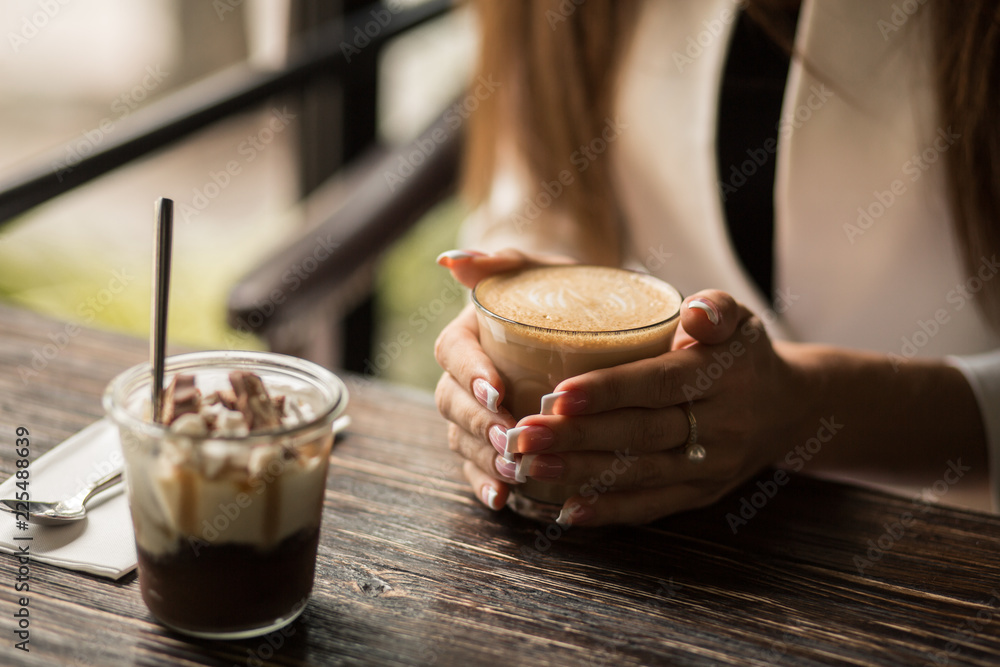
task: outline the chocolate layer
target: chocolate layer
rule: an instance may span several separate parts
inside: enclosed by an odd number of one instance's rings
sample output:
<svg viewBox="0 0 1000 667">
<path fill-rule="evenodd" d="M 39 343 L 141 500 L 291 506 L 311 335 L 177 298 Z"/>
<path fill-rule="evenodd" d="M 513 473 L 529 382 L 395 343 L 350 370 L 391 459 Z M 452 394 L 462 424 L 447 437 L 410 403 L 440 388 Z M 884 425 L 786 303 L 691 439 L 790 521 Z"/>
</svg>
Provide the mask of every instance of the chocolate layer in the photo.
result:
<svg viewBox="0 0 1000 667">
<path fill-rule="evenodd" d="M 154 615 L 167 625 L 196 632 L 232 632 L 266 626 L 279 618 L 289 616 L 304 603 L 312 589 L 319 531 L 318 527 L 295 533 L 264 552 L 252 545 L 236 543 L 211 544 L 198 540 L 185 541 L 182 547 L 164 555 L 155 555 L 138 548 L 140 587 L 144 601 Z"/>
</svg>

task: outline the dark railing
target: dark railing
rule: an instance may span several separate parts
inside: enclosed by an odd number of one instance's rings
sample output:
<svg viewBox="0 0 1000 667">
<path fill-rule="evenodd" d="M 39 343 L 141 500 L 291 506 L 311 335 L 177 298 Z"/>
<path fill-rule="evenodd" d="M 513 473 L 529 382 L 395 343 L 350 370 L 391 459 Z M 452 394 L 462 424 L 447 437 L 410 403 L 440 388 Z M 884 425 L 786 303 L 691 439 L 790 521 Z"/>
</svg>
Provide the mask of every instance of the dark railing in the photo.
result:
<svg viewBox="0 0 1000 667">
<path fill-rule="evenodd" d="M 342 23 L 315 29 L 302 39 L 292 51 L 286 66 L 280 70 L 266 71 L 256 70 L 247 65 L 239 65 L 197 82 L 133 114 L 104 145 L 71 167 L 56 167 L 57 163 L 64 163 L 67 149 L 62 147 L 52 153 L 60 159 L 43 158 L 25 168 L 16 176 L 0 183 L 0 225 L 42 203 L 194 133 L 217 121 L 249 108 L 276 94 L 297 89 L 314 77 L 343 77 L 351 66 L 342 44 L 347 43 L 354 49 L 357 30 L 369 40 L 362 49 L 374 53 L 390 39 L 446 12 L 451 6 L 451 0 L 432 0 L 389 15 L 392 19 L 384 20 L 388 9 L 380 2 L 375 2 L 353 13 Z M 369 26 L 374 21 L 380 28 L 376 31 Z M 379 23 L 374 12 L 384 18 Z"/>
<path fill-rule="evenodd" d="M 432 134 L 437 149 L 417 171 L 388 192 L 383 176 L 408 149 L 389 150 L 375 145 L 376 54 L 389 40 L 449 11 L 454 0 L 432 0 L 395 12 L 381 2 L 343 0 L 337 6 L 348 18 L 306 31 L 291 50 L 284 68 L 264 71 L 240 64 L 194 83 L 131 115 L 100 148 L 73 165 L 65 165 L 66 145 L 23 169 L 17 176 L 0 183 L 0 227 L 34 207 L 222 120 L 282 93 L 305 104 L 299 113 L 313 113 L 311 122 L 304 122 L 300 146 L 303 195 L 307 195 L 335 171 L 350 183 L 345 196 L 329 211 L 309 221 L 308 232 L 277 250 L 231 289 L 227 319 L 234 328 L 261 336 L 273 349 L 310 356 L 318 361 L 360 372 L 372 346 L 373 309 L 370 284 L 360 298 L 356 295 L 323 313 L 315 305 L 354 275 L 363 275 L 377 254 L 455 187 L 460 138 L 455 130 L 437 123 L 425 136 Z M 283 289 L 282 275 L 314 251 L 317 234 L 326 240 L 324 262 L 282 303 L 262 308 L 276 289 Z M 311 340 L 309 354 L 282 334 L 309 318 L 328 321 L 325 348 Z M 332 85 L 340 87 L 339 109 L 319 108 L 316 103 Z M 302 6 L 304 16 L 337 16 L 331 5 Z M 329 128 L 330 116 L 336 117 L 339 127 Z"/>
<path fill-rule="evenodd" d="M 306 231 L 243 278 L 230 293 L 228 306 L 230 326 L 265 335 L 272 322 L 294 315 L 297 309 L 307 309 L 332 286 L 345 283 L 431 208 L 454 190 L 457 181 L 462 135 L 443 118 L 424 131 L 412 145 L 393 150 L 373 151 L 347 174 L 341 188 L 346 194 L 335 209 L 308 225 Z M 296 293 L 276 302 L 271 297 L 275 289 L 286 291 L 283 279 L 291 266 L 298 266 L 317 257 L 322 258 L 313 271 L 297 278 Z M 407 169 L 405 177 L 399 175 L 401 163 L 409 165 L 414 153 L 418 154 L 420 164 Z"/>
</svg>

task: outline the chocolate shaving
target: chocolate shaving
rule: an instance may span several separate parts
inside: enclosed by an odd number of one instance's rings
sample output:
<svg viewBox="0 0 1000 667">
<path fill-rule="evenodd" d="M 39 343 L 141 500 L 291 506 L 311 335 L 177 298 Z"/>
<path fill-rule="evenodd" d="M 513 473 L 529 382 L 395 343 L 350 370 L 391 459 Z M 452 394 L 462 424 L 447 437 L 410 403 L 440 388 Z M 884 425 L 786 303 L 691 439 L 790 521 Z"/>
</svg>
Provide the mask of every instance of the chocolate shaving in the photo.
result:
<svg viewBox="0 0 1000 667">
<path fill-rule="evenodd" d="M 219 390 L 218 395 L 223 404 L 227 409 L 235 411 L 236 409 L 237 401 L 235 393 L 230 389 Z"/>
<path fill-rule="evenodd" d="M 185 374 L 175 374 L 162 396 L 161 413 L 161 422 L 169 426 L 181 415 L 192 413 L 196 414 L 199 412 L 201 395 L 195 384 L 195 379 L 193 375 Z"/>
<path fill-rule="evenodd" d="M 228 376 L 233 389 L 224 389 L 203 397 L 195 384 L 195 376 L 188 374 L 178 374 L 173 376 L 169 385 L 164 392 L 161 412 L 163 424 L 170 425 L 183 415 L 192 414 L 200 415 L 209 431 L 216 428 L 217 415 L 208 413 L 201 415 L 201 407 L 220 404 L 228 410 L 240 412 L 248 430 L 252 432 L 272 429 L 280 427 L 285 404 L 285 396 L 279 396 L 274 399 L 270 397 L 260 377 L 250 372 L 234 371 Z"/>
<path fill-rule="evenodd" d="M 237 411 L 235 393 L 230 389 L 224 389 L 213 393 L 202 399 L 203 405 L 214 405 L 220 403 L 228 410 Z"/>
<path fill-rule="evenodd" d="M 236 401 L 235 409 L 241 412 L 245 416 L 249 429 L 253 431 L 271 429 L 280 426 L 281 412 L 277 409 L 277 405 L 269 396 L 260 378 L 255 374 L 243 371 L 235 371 L 229 374 L 229 378 L 234 390 Z"/>
</svg>

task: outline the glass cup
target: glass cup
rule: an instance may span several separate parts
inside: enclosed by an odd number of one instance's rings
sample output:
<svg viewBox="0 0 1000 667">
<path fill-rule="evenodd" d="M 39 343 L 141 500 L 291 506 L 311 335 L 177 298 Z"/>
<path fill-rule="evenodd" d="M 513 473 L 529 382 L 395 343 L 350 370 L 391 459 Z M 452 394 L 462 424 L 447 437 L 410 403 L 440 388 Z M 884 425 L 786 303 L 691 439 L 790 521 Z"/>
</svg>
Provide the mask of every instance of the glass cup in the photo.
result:
<svg viewBox="0 0 1000 667">
<path fill-rule="evenodd" d="M 125 477 L 137 547 L 141 596 L 152 614 L 163 624 L 185 634 L 212 639 L 235 639 L 265 634 L 293 622 L 304 609 L 312 588 L 334 420 L 344 411 L 349 397 L 342 380 L 322 367 L 300 359 L 272 353 L 229 351 L 214 351 L 179 355 L 166 359 L 166 379 L 177 373 L 193 374 L 203 395 L 227 387 L 231 371 L 248 371 L 259 376 L 272 397 L 280 395 L 308 407 L 308 418 L 301 423 L 240 436 L 181 435 L 150 419 L 151 372 L 148 363 L 131 368 L 113 379 L 104 395 L 104 409 L 119 428 L 125 462 Z"/>
<path fill-rule="evenodd" d="M 472 297 L 478 319 L 481 346 L 497 368 L 506 389 L 503 404 L 517 420 L 540 411 L 541 398 L 564 380 L 590 371 L 657 356 L 670 350 L 677 327 L 683 298 L 674 287 L 654 277 L 622 269 L 576 265 L 533 268 L 486 278 L 474 287 Z M 517 513 L 541 521 L 554 521 L 566 500 L 583 492 L 578 485 L 563 485 L 531 479 L 512 488 L 507 504 Z M 653 318 L 644 319 L 634 312 L 645 303 L 631 304 L 631 291 L 637 280 L 646 289 L 663 295 Z M 519 288 L 510 289 L 509 275 L 519 275 Z M 533 292 L 524 288 L 527 283 L 534 289 L 536 281 L 541 286 Z M 538 326 L 551 320 L 554 326 Z M 626 302 L 635 307 L 623 307 Z"/>
</svg>

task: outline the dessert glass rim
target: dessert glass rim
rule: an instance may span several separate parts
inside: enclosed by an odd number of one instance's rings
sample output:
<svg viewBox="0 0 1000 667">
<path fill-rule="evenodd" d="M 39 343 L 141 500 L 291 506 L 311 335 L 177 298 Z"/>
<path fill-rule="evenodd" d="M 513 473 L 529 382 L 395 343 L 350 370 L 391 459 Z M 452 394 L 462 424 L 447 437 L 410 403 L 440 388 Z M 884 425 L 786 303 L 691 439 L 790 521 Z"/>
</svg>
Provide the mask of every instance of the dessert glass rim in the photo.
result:
<svg viewBox="0 0 1000 667">
<path fill-rule="evenodd" d="M 156 437 L 176 436 L 195 442 L 208 441 L 236 441 L 249 445 L 261 441 L 272 442 L 276 436 L 290 436 L 313 429 L 325 421 L 331 422 L 345 410 L 349 399 L 346 385 L 336 374 L 313 362 L 293 356 L 270 352 L 233 350 L 210 350 L 175 355 L 165 358 L 166 373 L 193 372 L 206 367 L 224 368 L 228 366 L 233 370 L 251 370 L 255 368 L 308 376 L 310 383 L 324 394 L 324 409 L 318 412 L 314 418 L 289 427 L 284 426 L 253 432 L 244 436 L 211 434 L 199 435 L 180 434 L 170 430 L 169 426 L 146 420 L 136 415 L 126 407 L 125 400 L 139 387 L 152 381 L 151 363 L 147 362 L 140 363 L 121 372 L 110 381 L 103 394 L 102 403 L 106 413 L 113 423 L 126 426 L 133 431 Z"/>
<path fill-rule="evenodd" d="M 648 273 L 619 267 L 610 267 L 588 264 L 557 264 L 555 265 L 531 266 L 491 275 L 478 281 L 471 291 L 471 298 L 476 308 L 485 315 L 500 322 L 529 330 L 551 334 L 586 337 L 587 336 L 609 336 L 639 333 L 661 327 L 680 317 L 684 296 L 674 285 Z M 482 304 L 477 296 L 477 292 L 484 283 L 501 276 L 514 274 L 541 268 L 610 268 L 653 279 L 667 286 L 675 292 L 679 299 L 678 309 L 669 317 L 643 326 L 624 329 L 590 330 L 578 330 L 543 327 L 522 322 L 509 318 L 494 312 Z"/>
</svg>

